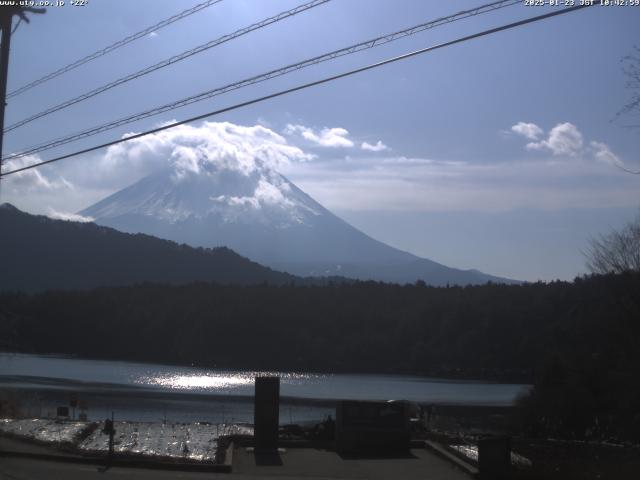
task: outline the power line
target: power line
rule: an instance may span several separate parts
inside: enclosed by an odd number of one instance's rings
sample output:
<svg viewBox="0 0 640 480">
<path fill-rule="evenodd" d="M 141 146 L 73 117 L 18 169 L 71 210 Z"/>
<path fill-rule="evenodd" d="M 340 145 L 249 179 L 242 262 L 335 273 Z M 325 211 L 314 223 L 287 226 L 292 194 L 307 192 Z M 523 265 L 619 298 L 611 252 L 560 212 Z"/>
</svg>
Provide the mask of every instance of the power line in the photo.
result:
<svg viewBox="0 0 640 480">
<path fill-rule="evenodd" d="M 224 0 L 208 0 L 170 17 L 114 43 L 108 46 L 58 69 L 11 92 L 6 96 L 9 98 L 19 95 L 39 85 L 92 61 L 151 33 L 189 16 L 215 4 L 219 3 Z"/>
<path fill-rule="evenodd" d="M 419 24 L 415 26 L 381 36 L 353 45 L 292 64 L 258 75 L 207 91 L 142 112 L 132 115 L 70 135 L 28 147 L 19 153 L 10 155 L 5 159 L 14 159 L 41 152 L 113 129 L 127 124 L 182 107 L 277 77 L 314 65 L 337 58 L 375 47 L 448 23 L 513 5 L 521 3 L 521 0 L 502 0 Z"/>
<path fill-rule="evenodd" d="M 25 125 L 33 121 L 93 97 L 113 88 L 173 64 L 244 35 L 326 3 L 332 0 L 314 0 L 258 22 L 181 53 L 173 56 L 136 72 L 120 78 L 90 91 L 47 109 L 15 123 L 9 126 L 5 130 L 6 133 Z"/>
<path fill-rule="evenodd" d="M 336 80 L 402 60 L 439 49 L 510 29 L 525 25 L 592 6 L 592 4 L 584 4 L 559 10 L 500 26 L 443 43 L 421 49 L 335 75 L 294 87 L 217 110 L 149 130 L 71 153 L 23 167 L 1 174 L 2 177 L 45 165 L 139 138 L 165 130 L 251 105 Z"/>
</svg>

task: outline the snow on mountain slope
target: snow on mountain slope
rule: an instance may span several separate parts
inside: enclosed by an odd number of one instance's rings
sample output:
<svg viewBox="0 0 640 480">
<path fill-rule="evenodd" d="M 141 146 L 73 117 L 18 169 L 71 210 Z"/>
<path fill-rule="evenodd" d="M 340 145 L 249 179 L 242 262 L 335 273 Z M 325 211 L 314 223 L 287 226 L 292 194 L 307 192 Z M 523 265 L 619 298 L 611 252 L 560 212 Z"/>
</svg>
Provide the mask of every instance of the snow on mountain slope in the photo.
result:
<svg viewBox="0 0 640 480">
<path fill-rule="evenodd" d="M 332 214 L 284 177 L 274 172 L 260 172 L 246 176 L 237 172 L 210 171 L 205 175 L 190 174 L 176 181 L 171 170 L 164 170 L 143 179 L 84 210 L 80 214 L 95 218 L 97 223 L 131 233 L 141 232 L 195 246 L 228 246 L 242 255 L 269 266 L 300 275 L 342 275 L 355 278 L 402 282 L 411 282 L 421 279 L 439 285 L 450 283 L 479 283 L 489 280 L 500 281 L 476 271 L 464 271 L 453 269 L 390 247 L 369 237 Z"/>
</svg>

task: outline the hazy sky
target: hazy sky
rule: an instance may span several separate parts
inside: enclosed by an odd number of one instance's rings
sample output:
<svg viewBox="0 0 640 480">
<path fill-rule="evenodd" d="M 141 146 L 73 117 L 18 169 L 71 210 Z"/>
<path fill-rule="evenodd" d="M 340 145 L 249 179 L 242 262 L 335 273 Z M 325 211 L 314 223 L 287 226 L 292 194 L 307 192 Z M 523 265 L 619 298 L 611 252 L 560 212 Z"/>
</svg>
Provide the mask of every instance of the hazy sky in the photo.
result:
<svg viewBox="0 0 640 480">
<path fill-rule="evenodd" d="M 210 119 L 249 126 L 261 124 L 305 152 L 304 161 L 292 161 L 280 171 L 330 210 L 374 237 L 397 247 L 457 268 L 476 268 L 491 274 L 527 280 L 570 279 L 585 272 L 582 253 L 590 237 L 632 220 L 640 208 L 640 177 L 625 173 L 614 165 L 640 170 L 640 130 L 624 127 L 638 122 L 638 116 L 615 117 L 632 95 L 626 88 L 621 59 L 640 44 L 640 7 L 594 7 L 444 49 Z M 210 50 L 6 134 L 5 153 L 10 152 L 358 42 L 482 4 L 488 1 L 335 0 Z M 89 0 L 87 6 L 52 8 L 18 28 L 12 39 L 9 91 L 189 7 L 198 0 Z M 6 125 L 175 54 L 302 3 L 293 1 L 226 0 L 8 101 Z M 41 160 L 175 119 L 180 119 L 549 10 L 522 4 L 432 29 L 398 41 L 151 118 L 40 155 Z M 75 212 L 148 174 L 148 165 L 105 163 L 103 151 L 2 180 L 1 198 L 33 213 Z"/>
</svg>

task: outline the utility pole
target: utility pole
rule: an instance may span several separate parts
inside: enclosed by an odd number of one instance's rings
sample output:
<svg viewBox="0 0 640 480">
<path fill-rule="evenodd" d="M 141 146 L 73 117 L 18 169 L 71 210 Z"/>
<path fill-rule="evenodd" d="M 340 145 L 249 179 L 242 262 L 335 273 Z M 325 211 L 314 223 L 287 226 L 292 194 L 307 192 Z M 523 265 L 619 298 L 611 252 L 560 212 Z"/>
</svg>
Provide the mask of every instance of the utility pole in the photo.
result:
<svg viewBox="0 0 640 480">
<path fill-rule="evenodd" d="M 8 73 L 9 57 L 13 12 L 13 8 L 0 10 L 1 20 L 0 18 L 2 32 L 0 50 L 0 170 L 2 166 L 3 146 L 3 139 L 4 121 L 6 101 L 6 93 Z"/>
<path fill-rule="evenodd" d="M 0 54 L 0 179 L 1 174 L 3 151 L 3 140 L 4 122 L 9 61 L 11 34 L 13 16 L 16 15 L 20 17 L 20 21 L 30 22 L 25 13 L 33 13 L 40 14 L 45 13 L 45 9 L 41 8 L 22 7 L 17 5 L 9 6 L 0 7 L 0 27 L 2 31 L 1 37 Z"/>
</svg>

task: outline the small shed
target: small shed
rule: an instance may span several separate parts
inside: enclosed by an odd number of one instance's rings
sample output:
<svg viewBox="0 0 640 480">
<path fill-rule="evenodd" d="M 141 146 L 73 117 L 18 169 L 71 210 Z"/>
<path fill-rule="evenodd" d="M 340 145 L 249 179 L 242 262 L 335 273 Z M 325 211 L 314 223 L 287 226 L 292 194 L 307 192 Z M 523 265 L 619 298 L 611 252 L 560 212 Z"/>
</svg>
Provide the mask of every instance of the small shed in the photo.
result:
<svg viewBox="0 0 640 480">
<path fill-rule="evenodd" d="M 407 451 L 410 445 L 411 433 L 411 428 L 408 404 L 404 402 L 345 401 L 340 401 L 337 406 L 336 417 L 336 450 L 341 453 L 364 451 L 396 451 Z"/>
</svg>

